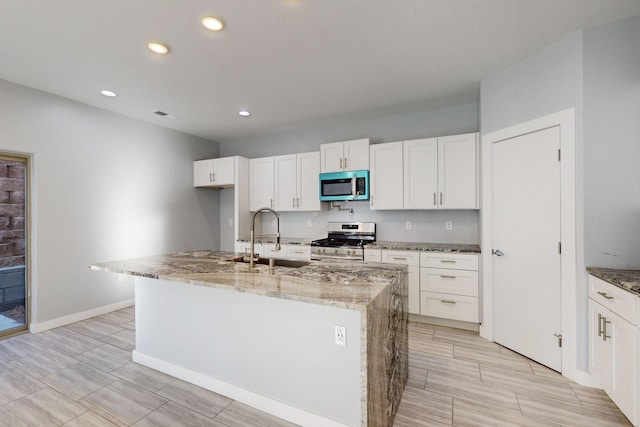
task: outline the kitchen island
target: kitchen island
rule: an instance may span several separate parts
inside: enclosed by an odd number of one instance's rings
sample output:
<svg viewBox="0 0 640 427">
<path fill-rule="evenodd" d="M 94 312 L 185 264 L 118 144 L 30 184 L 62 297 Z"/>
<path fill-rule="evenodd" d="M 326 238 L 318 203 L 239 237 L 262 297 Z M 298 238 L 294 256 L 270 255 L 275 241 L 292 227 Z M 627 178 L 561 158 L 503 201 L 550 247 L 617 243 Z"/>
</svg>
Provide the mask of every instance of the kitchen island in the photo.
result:
<svg viewBox="0 0 640 427">
<path fill-rule="evenodd" d="M 247 264 L 230 261 L 237 254 L 212 251 L 193 251 L 138 259 L 95 264 L 92 269 L 136 276 L 136 348 L 133 354 L 134 361 L 301 425 L 350 425 L 391 426 L 408 377 L 407 294 L 407 267 L 397 265 L 341 262 L 312 262 L 299 268 L 275 266 L 271 272 L 267 265 L 256 265 L 255 271 L 249 271 Z M 344 346 L 336 343 L 336 326 L 346 328 Z"/>
</svg>

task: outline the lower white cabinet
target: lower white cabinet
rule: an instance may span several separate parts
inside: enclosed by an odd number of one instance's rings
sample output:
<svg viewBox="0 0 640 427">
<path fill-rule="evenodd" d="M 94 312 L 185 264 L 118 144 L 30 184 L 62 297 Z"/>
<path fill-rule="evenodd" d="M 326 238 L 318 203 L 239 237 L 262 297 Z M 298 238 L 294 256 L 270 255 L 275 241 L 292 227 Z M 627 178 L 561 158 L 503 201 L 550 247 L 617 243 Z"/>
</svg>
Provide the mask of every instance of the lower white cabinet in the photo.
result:
<svg viewBox="0 0 640 427">
<path fill-rule="evenodd" d="M 423 252 L 420 256 L 420 314 L 429 316 L 476 323 L 480 322 L 479 309 L 479 286 L 478 255 L 472 254 L 460 254 Z"/>
<path fill-rule="evenodd" d="M 420 267 L 420 253 L 416 251 L 405 251 L 383 250 L 381 253 L 381 261 L 385 263 L 400 264 L 408 265 L 408 313 L 420 314 Z"/>
<path fill-rule="evenodd" d="M 640 422 L 638 418 L 640 391 L 637 383 L 640 369 L 638 351 L 638 328 L 637 297 L 630 293 L 593 276 L 589 276 L 589 300 L 588 304 L 589 318 L 589 371 L 601 385 L 604 390 L 625 415 L 636 425 Z"/>
<path fill-rule="evenodd" d="M 276 246 L 275 243 L 255 243 L 254 252 L 262 258 L 292 259 L 309 260 L 311 259 L 311 248 L 309 245 L 291 244 L 281 244 L 280 251 L 276 250 Z M 250 252 L 250 242 L 236 242 L 235 251 L 244 254 Z"/>
</svg>

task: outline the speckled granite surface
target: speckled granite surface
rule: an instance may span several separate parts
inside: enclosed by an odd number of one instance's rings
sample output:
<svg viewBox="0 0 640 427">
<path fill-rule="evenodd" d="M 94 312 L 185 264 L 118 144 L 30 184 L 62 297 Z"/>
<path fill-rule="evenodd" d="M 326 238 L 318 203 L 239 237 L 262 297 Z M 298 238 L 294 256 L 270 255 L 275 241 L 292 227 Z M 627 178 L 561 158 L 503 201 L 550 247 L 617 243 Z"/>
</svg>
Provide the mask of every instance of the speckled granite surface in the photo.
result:
<svg viewBox="0 0 640 427">
<path fill-rule="evenodd" d="M 151 278 L 182 282 L 204 286 L 233 289 L 242 292 L 359 310 L 363 309 L 375 299 L 389 284 L 398 271 L 393 265 L 372 263 L 341 261 L 322 262 L 318 261 L 310 261 L 308 266 L 293 268 L 276 266 L 272 275 L 267 265 L 257 264 L 252 272 L 248 270 L 248 264 L 227 261 L 240 254 L 217 251 L 190 251 L 135 259 L 93 264 L 91 269 Z"/>
<path fill-rule="evenodd" d="M 628 291 L 640 297 L 640 270 L 630 270 L 614 269 L 591 267 L 587 267 L 587 271 L 594 276 Z"/>
<path fill-rule="evenodd" d="M 392 425 L 408 378 L 408 357 L 407 270 L 405 266 L 386 264 L 343 261 L 312 261 L 300 268 L 278 267 L 271 273 L 267 265 L 256 264 L 254 271 L 249 271 L 247 264 L 228 261 L 239 254 L 216 251 L 189 251 L 144 258 L 92 264 L 91 269 L 183 283 L 193 285 L 228 289 L 272 297 L 357 310 L 361 313 L 361 349 L 362 425 L 377 426 Z"/>
<path fill-rule="evenodd" d="M 441 252 L 464 253 L 480 253 L 481 251 L 479 245 L 467 244 L 426 243 L 394 242 L 376 241 L 365 246 L 366 249 L 404 250 L 411 251 L 426 251 Z"/>
</svg>

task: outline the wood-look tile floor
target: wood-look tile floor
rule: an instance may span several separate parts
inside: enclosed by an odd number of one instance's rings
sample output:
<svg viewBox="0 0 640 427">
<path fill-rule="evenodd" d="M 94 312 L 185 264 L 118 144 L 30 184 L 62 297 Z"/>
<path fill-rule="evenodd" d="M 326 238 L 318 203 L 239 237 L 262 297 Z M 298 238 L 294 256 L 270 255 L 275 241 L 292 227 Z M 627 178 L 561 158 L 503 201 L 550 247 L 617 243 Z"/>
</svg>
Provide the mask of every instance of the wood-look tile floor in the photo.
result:
<svg viewBox="0 0 640 427">
<path fill-rule="evenodd" d="M 134 309 L 129 308 L 38 334 L 27 334 L 0 341 L 0 427 L 32 426 L 36 427 L 59 426 L 77 427 L 128 426 L 292 426 L 292 424 L 217 394 L 173 378 L 132 362 L 131 355 L 135 340 Z M 416 323 L 410 323 L 410 376 L 394 426 L 629 426 L 628 421 L 602 391 L 583 387 L 565 379 L 556 373 L 471 332 Z"/>
</svg>

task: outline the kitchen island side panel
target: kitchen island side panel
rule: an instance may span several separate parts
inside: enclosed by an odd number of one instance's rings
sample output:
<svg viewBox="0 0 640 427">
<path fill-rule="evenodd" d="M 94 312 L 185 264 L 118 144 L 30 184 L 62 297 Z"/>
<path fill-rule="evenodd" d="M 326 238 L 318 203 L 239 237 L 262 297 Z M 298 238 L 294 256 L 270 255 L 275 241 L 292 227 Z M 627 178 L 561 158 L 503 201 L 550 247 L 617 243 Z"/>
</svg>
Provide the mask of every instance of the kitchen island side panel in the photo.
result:
<svg viewBox="0 0 640 427">
<path fill-rule="evenodd" d="M 136 281 L 136 352 L 201 374 L 347 425 L 361 425 L 361 417 L 366 411 L 361 404 L 361 311 L 261 296 L 248 293 L 168 281 L 138 277 Z M 334 343 L 334 325 L 342 325 L 347 327 L 347 344 L 344 348 Z"/>
</svg>

